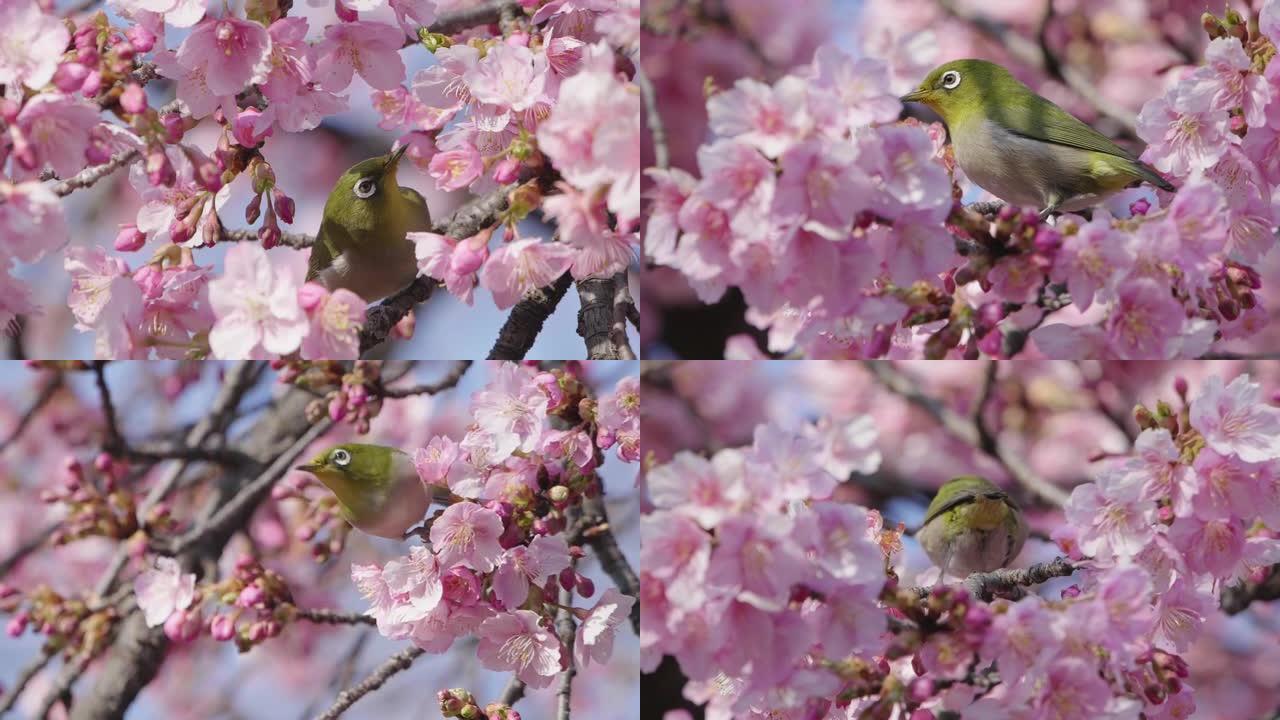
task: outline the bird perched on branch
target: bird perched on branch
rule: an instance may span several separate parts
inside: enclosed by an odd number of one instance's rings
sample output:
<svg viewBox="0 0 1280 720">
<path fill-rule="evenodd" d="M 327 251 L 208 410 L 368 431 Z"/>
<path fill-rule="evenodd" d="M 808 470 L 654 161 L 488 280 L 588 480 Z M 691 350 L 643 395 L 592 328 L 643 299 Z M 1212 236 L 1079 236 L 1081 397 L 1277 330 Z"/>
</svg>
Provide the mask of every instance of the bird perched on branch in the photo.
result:
<svg viewBox="0 0 1280 720">
<path fill-rule="evenodd" d="M 458 500 L 446 487 L 423 484 L 410 456 L 395 448 L 380 445 L 347 443 L 327 449 L 308 462 L 295 468 L 312 474 L 335 493 L 341 514 L 348 523 L 366 533 L 385 538 L 400 539 L 423 519 L 432 500 L 446 505 Z"/>
<path fill-rule="evenodd" d="M 323 219 L 310 255 L 307 280 L 319 282 L 330 290 L 345 288 L 355 293 L 367 302 L 372 302 L 397 292 L 412 282 L 418 274 L 414 243 L 406 238 L 406 232 L 430 230 L 430 215 L 424 198 L 415 190 L 399 186 L 397 180 L 397 166 L 408 148 L 407 144 L 392 153 L 363 161 L 354 165 L 340 177 L 327 199 L 323 212 Z"/>
<path fill-rule="evenodd" d="M 941 571 L 939 581 L 949 573 L 960 577 L 976 572 L 988 572 L 1007 566 L 1020 552 L 1028 535 L 1028 528 L 1020 508 L 1004 491 L 985 479 L 975 476 L 960 476 L 942 485 L 927 510 L 925 519 L 915 536 L 931 560 Z"/>
<path fill-rule="evenodd" d="M 1041 207 L 1043 218 L 1056 211 L 1073 211 L 1087 208 L 1135 182 L 1145 182 L 1171 192 L 1176 189 L 1150 166 L 1014 78 L 1004 67 L 984 60 L 966 59 L 949 62 L 932 70 L 918 88 L 901 98 L 902 102 L 921 102 L 940 116 L 948 128 L 957 163 L 973 182 L 1010 204 Z"/>
</svg>

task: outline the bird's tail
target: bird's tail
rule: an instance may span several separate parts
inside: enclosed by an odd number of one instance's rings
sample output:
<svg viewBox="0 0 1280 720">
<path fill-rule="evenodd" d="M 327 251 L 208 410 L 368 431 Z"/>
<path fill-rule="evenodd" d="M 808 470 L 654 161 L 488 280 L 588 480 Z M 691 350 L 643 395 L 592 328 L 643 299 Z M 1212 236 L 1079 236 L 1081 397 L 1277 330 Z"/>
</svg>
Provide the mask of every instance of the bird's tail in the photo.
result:
<svg viewBox="0 0 1280 720">
<path fill-rule="evenodd" d="M 1138 160 L 1135 164 L 1136 170 L 1143 180 L 1163 190 L 1170 192 L 1176 192 L 1176 187 L 1158 173 L 1156 169 L 1149 165 Z"/>
</svg>

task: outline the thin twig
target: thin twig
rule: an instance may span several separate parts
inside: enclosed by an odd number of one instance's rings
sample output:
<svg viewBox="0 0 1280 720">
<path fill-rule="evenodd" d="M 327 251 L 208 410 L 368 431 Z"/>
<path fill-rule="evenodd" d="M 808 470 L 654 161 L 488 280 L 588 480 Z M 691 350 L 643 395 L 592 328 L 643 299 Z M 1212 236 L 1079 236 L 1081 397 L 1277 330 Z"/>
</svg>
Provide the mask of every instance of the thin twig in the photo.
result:
<svg viewBox="0 0 1280 720">
<path fill-rule="evenodd" d="M 512 677 L 505 688 L 498 702 L 509 707 L 513 705 L 525 696 L 526 685 L 523 681 L 516 677 Z"/>
<path fill-rule="evenodd" d="M 972 420 L 962 417 L 937 399 L 921 391 L 916 381 L 901 373 L 888 361 L 863 361 L 863 365 L 882 386 L 925 411 L 949 433 L 974 448 L 987 454 L 1001 465 L 1024 488 L 1059 507 L 1065 504 L 1068 494 L 1062 489 L 1038 476 L 1024 461 L 1013 452 L 999 448 L 997 443 L 989 450 L 984 447 L 980 428 Z"/>
<path fill-rule="evenodd" d="M 47 718 L 50 711 L 59 699 L 67 698 L 67 707 L 70 708 L 69 698 L 72 687 L 83 673 L 94 656 L 88 653 L 80 653 L 72 660 L 64 665 L 58 677 L 46 693 L 39 709 L 33 717 L 40 718 Z"/>
<path fill-rule="evenodd" d="M 394 655 L 377 668 L 374 672 L 358 684 L 339 693 L 333 705 L 324 713 L 318 716 L 318 720 L 335 720 L 360 698 L 384 685 L 392 676 L 410 667 L 415 659 L 426 652 L 415 646 L 411 646 Z"/>
<path fill-rule="evenodd" d="M 47 666 L 55 653 L 48 650 L 42 650 L 40 654 L 33 662 L 23 669 L 13 685 L 0 700 L 0 715 L 7 713 L 13 706 L 31 680 Z"/>
<path fill-rule="evenodd" d="M 402 398 L 421 395 L 433 395 L 455 387 L 473 363 L 469 359 L 455 362 L 449 373 L 443 378 L 437 382 L 402 388 L 385 388 L 380 395 L 386 398 Z"/>
<path fill-rule="evenodd" d="M 141 157 L 140 151 L 136 149 L 131 149 L 114 154 L 106 163 L 86 168 L 67 180 L 62 181 L 53 186 L 52 190 L 56 195 L 64 197 L 77 190 L 89 187 L 111 174 Z"/>
<path fill-rule="evenodd" d="M 46 527 L 18 546 L 7 556 L 0 560 L 0 579 L 6 575 L 28 555 L 41 547 L 63 523 L 57 522 Z"/>
<path fill-rule="evenodd" d="M 299 249 L 308 248 L 314 244 L 315 240 L 314 236 L 298 233 L 282 233 L 276 244 Z M 223 241 L 242 242 L 259 242 L 258 230 L 249 229 L 239 229 L 233 230 L 223 229 L 219 239 Z"/>
<path fill-rule="evenodd" d="M 106 429 L 107 435 L 104 445 L 106 450 L 113 453 L 123 448 L 124 444 L 117 422 L 116 411 L 105 376 L 105 369 L 106 361 L 95 361 L 92 366 L 107 425 Z"/>
<path fill-rule="evenodd" d="M 295 606 L 292 611 L 293 615 L 299 619 L 304 619 L 315 623 L 335 625 L 346 624 L 354 624 L 376 625 L 376 620 L 372 616 L 361 613 L 348 613 L 325 609 L 311 608 L 299 608 Z"/>
<path fill-rule="evenodd" d="M 4 452 L 8 447 L 18 440 L 39 412 L 51 401 L 63 384 L 63 377 L 61 373 L 55 373 L 52 378 L 44 384 L 35 400 L 27 411 L 20 417 L 18 422 L 3 441 L 0 441 L 0 453 Z"/>
<path fill-rule="evenodd" d="M 567 659 L 567 664 L 560 674 L 556 695 L 557 705 L 556 720 L 571 720 L 571 703 L 572 683 L 577 671 L 574 655 L 575 625 L 573 613 L 565 608 L 572 606 L 573 592 L 561 587 L 559 593 L 559 604 L 563 607 L 557 610 L 555 622 L 558 637 L 564 649 L 564 654 Z M 571 561 L 571 569 L 577 561 Z"/>
<path fill-rule="evenodd" d="M 635 65 L 636 69 L 633 79 L 639 89 L 643 105 L 645 109 L 644 118 L 648 125 L 654 149 L 655 167 L 666 170 L 670 165 L 670 155 L 664 123 L 659 112 L 655 89 L 648 77 L 643 70 L 641 62 L 637 61 Z"/>
</svg>

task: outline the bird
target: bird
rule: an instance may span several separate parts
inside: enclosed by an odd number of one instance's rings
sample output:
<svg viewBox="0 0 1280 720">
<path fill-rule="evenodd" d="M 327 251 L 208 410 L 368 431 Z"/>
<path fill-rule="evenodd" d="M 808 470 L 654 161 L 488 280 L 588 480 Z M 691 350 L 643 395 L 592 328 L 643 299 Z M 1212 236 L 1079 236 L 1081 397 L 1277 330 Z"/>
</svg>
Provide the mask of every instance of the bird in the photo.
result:
<svg viewBox="0 0 1280 720">
<path fill-rule="evenodd" d="M 447 505 L 458 499 L 444 486 L 426 486 L 420 478 L 411 457 L 397 448 L 373 444 L 346 443 L 333 446 L 319 453 L 307 463 L 296 466 L 295 470 L 311 473 L 334 493 L 338 501 L 340 515 L 352 526 L 368 534 L 384 538 L 403 539 L 415 525 L 422 521 L 432 501 Z"/>
<path fill-rule="evenodd" d="M 978 572 L 989 572 L 1009 565 L 1022 549 L 1028 535 L 1028 528 L 1021 509 L 1008 494 L 985 478 L 969 475 L 954 478 L 941 487 L 927 509 L 925 520 L 914 535 L 933 563 L 940 568 L 939 581 L 949 573 L 960 576 Z"/>
<path fill-rule="evenodd" d="M 1047 99 L 1035 93 L 998 64 L 976 59 L 951 60 L 931 71 L 917 89 L 899 98 L 903 102 L 919 102 L 936 111 L 948 128 L 957 163 L 973 182 L 1008 203 L 1041 208 L 1042 219 L 1055 212 L 1079 211 L 1099 203 L 1108 196 L 1136 182 L 1145 182 L 1172 193 L 1177 189 L 1150 166 Z"/>
<path fill-rule="evenodd" d="M 404 145 L 393 152 L 356 163 L 339 178 L 326 201 L 321 225 L 311 249 L 306 280 L 318 282 L 331 292 L 344 287 L 370 303 L 394 294 L 411 283 L 418 274 L 414 244 L 405 233 L 431 229 L 430 213 L 424 198 L 413 189 L 400 186 L 397 181 L 397 168 L 408 147 Z"/>
</svg>

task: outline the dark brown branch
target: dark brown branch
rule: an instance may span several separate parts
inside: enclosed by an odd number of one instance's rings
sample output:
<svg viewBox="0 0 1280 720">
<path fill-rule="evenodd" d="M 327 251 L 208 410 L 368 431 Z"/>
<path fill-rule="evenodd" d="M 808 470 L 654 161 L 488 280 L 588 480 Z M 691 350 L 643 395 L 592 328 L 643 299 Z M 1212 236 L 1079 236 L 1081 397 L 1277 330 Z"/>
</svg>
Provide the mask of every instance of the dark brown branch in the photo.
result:
<svg viewBox="0 0 1280 720">
<path fill-rule="evenodd" d="M 620 359 L 629 360 L 637 359 L 630 347 L 626 329 L 629 317 L 638 329 L 638 312 L 630 291 L 628 274 L 625 270 L 614 276 L 613 280 L 615 288 L 613 299 L 613 321 L 610 333 L 610 340 L 618 350 Z"/>
<path fill-rule="evenodd" d="M 520 12 L 519 4 L 510 0 L 498 0 L 441 15 L 427 28 L 428 32 L 446 35 L 452 35 L 474 27 L 497 24 L 501 19 L 504 11 L 516 13 Z"/>
<path fill-rule="evenodd" d="M 545 322 L 552 314 L 572 283 L 572 276 L 566 272 L 553 284 L 528 293 L 525 297 L 514 306 L 499 332 L 498 337 L 488 355 L 488 359 L 517 361 L 523 359 L 533 345 Z"/>
<path fill-rule="evenodd" d="M 339 693 L 333 705 L 322 715 L 318 716 L 318 720 L 335 720 L 360 698 L 384 685 L 392 676 L 410 667 L 416 658 L 422 655 L 425 651 L 415 646 L 411 646 L 394 655 L 377 668 L 372 674 L 356 685 Z"/>
<path fill-rule="evenodd" d="M 105 377 L 105 361 L 95 361 L 92 366 L 98 391 L 100 396 L 107 425 L 105 429 L 107 436 L 104 441 L 104 449 L 113 454 L 124 448 L 124 442 L 117 423 L 117 415 Z"/>
<path fill-rule="evenodd" d="M 1053 578 L 1070 576 L 1077 568 L 1072 562 L 1065 558 L 1060 557 L 1050 562 L 1036 564 L 1024 569 L 1007 568 L 985 573 L 973 573 L 964 580 L 964 585 L 973 597 L 989 602 L 996 593 L 1004 593 L 1013 592 L 1015 588 L 1041 584 Z M 921 597 L 927 596 L 932 588 L 918 587 L 911 590 Z"/>
<path fill-rule="evenodd" d="M 605 572 L 623 594 L 639 598 L 640 583 L 638 577 L 623 553 L 610 527 L 607 511 L 602 496 L 584 500 L 582 522 L 584 528 L 582 537 L 592 549 Z M 640 603 L 636 602 L 632 607 L 630 618 L 634 630 L 638 635 L 640 622 Z"/>
<path fill-rule="evenodd" d="M 503 705 L 511 706 L 523 698 L 526 688 L 526 684 L 517 677 L 512 677 L 507 685 L 498 701 Z"/>
<path fill-rule="evenodd" d="M 626 340 L 624 327 L 620 343 L 615 332 L 614 309 L 617 292 L 617 275 L 607 278 L 590 278 L 577 281 L 577 287 L 581 305 L 578 316 L 578 333 L 585 341 L 588 359 L 601 360 L 631 359 L 635 357 Z"/>
<path fill-rule="evenodd" d="M 278 241 L 279 245 L 300 249 L 307 248 L 314 244 L 314 236 L 298 233 L 283 233 Z M 241 229 L 231 230 L 223 229 L 220 240 L 238 242 L 259 242 L 258 231 L 251 229 Z"/>
<path fill-rule="evenodd" d="M 1041 478 L 1017 454 L 995 447 L 991 450 L 985 449 L 980 430 L 975 422 L 956 413 L 939 400 L 921 391 L 917 382 L 897 370 L 891 361 L 863 361 L 863 365 L 882 386 L 928 413 L 943 429 L 972 447 L 987 454 L 1003 466 L 1010 476 L 1027 490 L 1059 507 L 1065 504 L 1068 494 L 1061 488 Z"/>
<path fill-rule="evenodd" d="M 1220 607 L 1226 614 L 1233 615 L 1245 611 L 1253 601 L 1263 601 L 1280 600 L 1280 565 L 1272 565 L 1261 581 L 1237 583 L 1223 589 L 1220 598 Z"/>
<path fill-rule="evenodd" d="M 447 375 L 437 382 L 401 388 L 385 388 L 380 395 L 386 398 L 402 398 L 421 395 L 433 395 L 455 387 L 473 363 L 469 360 L 456 361 Z"/>
</svg>

